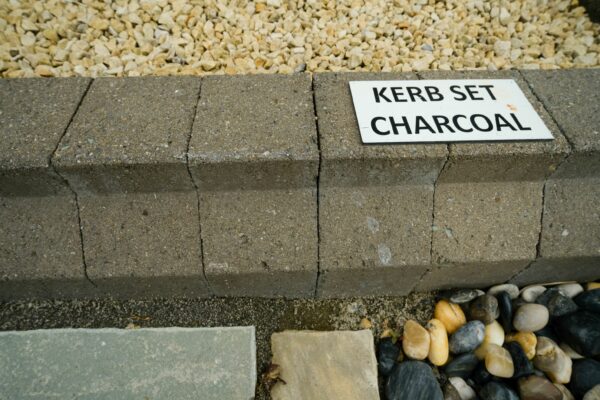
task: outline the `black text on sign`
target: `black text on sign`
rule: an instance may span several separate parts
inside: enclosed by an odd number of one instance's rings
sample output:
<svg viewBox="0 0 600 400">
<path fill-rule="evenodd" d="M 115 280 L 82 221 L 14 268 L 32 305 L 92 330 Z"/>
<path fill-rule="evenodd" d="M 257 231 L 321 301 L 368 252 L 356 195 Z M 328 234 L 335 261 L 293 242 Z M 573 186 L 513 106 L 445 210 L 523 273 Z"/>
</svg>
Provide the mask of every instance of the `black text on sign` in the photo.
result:
<svg viewBox="0 0 600 400">
<path fill-rule="evenodd" d="M 514 80 L 419 80 L 417 81 L 351 81 L 350 85 L 353 101 L 363 143 L 453 142 L 472 141 L 549 140 L 554 138 Z"/>
</svg>

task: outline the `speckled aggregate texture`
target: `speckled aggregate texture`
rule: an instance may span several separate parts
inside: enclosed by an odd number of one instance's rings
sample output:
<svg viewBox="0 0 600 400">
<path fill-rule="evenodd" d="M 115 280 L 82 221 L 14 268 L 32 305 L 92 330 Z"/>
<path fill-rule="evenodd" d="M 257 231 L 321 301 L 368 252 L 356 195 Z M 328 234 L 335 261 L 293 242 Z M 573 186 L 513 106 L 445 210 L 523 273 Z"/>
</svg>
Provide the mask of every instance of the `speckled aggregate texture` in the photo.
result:
<svg viewBox="0 0 600 400">
<path fill-rule="evenodd" d="M 211 77 L 203 79 L 202 90 L 190 143 L 189 160 L 191 173 L 199 189 L 200 213 L 203 238 L 203 251 L 206 276 L 216 294 L 228 295 L 307 297 L 313 293 L 317 274 L 317 249 L 316 180 L 319 157 L 316 126 L 313 111 L 310 76 L 303 74 L 294 76 L 275 76 Z"/>
<path fill-rule="evenodd" d="M 380 145 L 364 146 L 361 142 L 348 85 L 349 80 L 372 80 L 419 79 L 415 74 L 327 74 L 315 75 L 315 108 L 317 114 L 322 158 L 319 181 L 320 273 L 317 294 L 322 297 L 409 293 L 430 263 L 433 185 L 447 155 L 446 146 L 437 144 L 384 146 Z"/>
</svg>

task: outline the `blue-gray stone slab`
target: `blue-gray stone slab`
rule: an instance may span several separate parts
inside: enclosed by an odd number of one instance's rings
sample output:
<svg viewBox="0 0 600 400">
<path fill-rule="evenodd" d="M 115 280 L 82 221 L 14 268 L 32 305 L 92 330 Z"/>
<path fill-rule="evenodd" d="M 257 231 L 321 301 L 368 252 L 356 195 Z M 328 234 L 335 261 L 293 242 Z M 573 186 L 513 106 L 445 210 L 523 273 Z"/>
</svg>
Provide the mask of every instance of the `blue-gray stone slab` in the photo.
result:
<svg viewBox="0 0 600 400">
<path fill-rule="evenodd" d="M 71 329 L 0 332 L 0 398 L 21 399 L 215 399 L 232 399 L 249 400 L 255 397 L 256 370 L 255 333 L 254 327 L 232 327 L 228 328 L 156 328 L 124 330 L 120 329 Z"/>
</svg>

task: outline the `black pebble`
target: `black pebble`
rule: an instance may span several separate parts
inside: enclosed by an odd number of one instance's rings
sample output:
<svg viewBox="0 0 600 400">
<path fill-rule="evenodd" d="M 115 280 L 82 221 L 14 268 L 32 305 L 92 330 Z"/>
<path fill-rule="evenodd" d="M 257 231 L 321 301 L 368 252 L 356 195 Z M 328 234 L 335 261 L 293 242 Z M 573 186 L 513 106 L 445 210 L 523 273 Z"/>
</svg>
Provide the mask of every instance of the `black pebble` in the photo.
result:
<svg viewBox="0 0 600 400">
<path fill-rule="evenodd" d="M 474 353 L 464 353 L 451 360 L 444 368 L 444 373 L 449 377 L 460 377 L 466 380 L 471 374 L 479 362 L 479 360 Z"/>
<path fill-rule="evenodd" d="M 578 353 L 586 357 L 593 357 L 600 356 L 600 314 L 593 313 L 588 311 L 576 311 L 576 312 L 557 318 L 553 321 L 554 327 L 560 338 L 570 346 Z"/>
<path fill-rule="evenodd" d="M 391 338 L 383 338 L 379 343 L 377 354 L 378 366 L 379 373 L 384 376 L 388 376 L 391 372 L 397 360 L 400 353 L 400 348 L 393 343 Z"/>
<path fill-rule="evenodd" d="M 561 343 L 559 338 L 553 327 L 549 324 L 542 329 L 535 332 L 534 332 L 537 337 L 541 336 L 546 337 L 552 340 L 557 343 Z"/>
<path fill-rule="evenodd" d="M 482 362 L 476 366 L 471 375 L 471 379 L 477 387 L 481 387 L 494 379 L 494 376 L 489 373 L 486 368 L 484 363 Z"/>
<path fill-rule="evenodd" d="M 419 361 L 405 361 L 395 366 L 392 371 L 386 383 L 385 392 L 388 400 L 443 400 L 443 393 L 431 369 L 426 363 Z"/>
<path fill-rule="evenodd" d="M 495 381 L 491 381 L 484 386 L 480 391 L 479 394 L 482 400 L 519 400 L 519 397 L 516 392 L 505 385 L 499 382 Z"/>
<path fill-rule="evenodd" d="M 560 293 L 559 289 L 555 286 L 548 289 L 542 293 L 535 299 L 535 303 L 544 305 L 544 306 L 548 307 L 548 304 L 550 300 L 556 293 Z"/>
<path fill-rule="evenodd" d="M 581 397 L 588 391 L 596 385 L 600 384 L 600 362 L 592 359 L 581 359 L 579 360 L 574 360 L 572 370 L 571 380 L 569 386 L 573 394 L 578 397 Z"/>
<path fill-rule="evenodd" d="M 600 289 L 595 289 L 587 291 L 581 293 L 574 298 L 575 303 L 580 307 L 585 310 L 597 313 L 600 313 Z"/>
<path fill-rule="evenodd" d="M 577 311 L 578 307 L 576 303 L 570 298 L 558 292 L 551 296 L 548 302 L 547 306 L 551 318 L 555 318 Z"/>
<path fill-rule="evenodd" d="M 503 327 L 505 332 L 510 332 L 512 329 L 512 321 L 513 313 L 512 302 L 510 296 L 507 292 L 503 291 L 496 295 L 498 302 L 500 317 L 500 322 Z"/>
<path fill-rule="evenodd" d="M 512 378 L 516 379 L 533 374 L 533 366 L 527 357 L 521 345 L 517 342 L 508 342 L 503 345 L 509 352 L 513 361 L 514 367 L 514 373 Z"/>
</svg>

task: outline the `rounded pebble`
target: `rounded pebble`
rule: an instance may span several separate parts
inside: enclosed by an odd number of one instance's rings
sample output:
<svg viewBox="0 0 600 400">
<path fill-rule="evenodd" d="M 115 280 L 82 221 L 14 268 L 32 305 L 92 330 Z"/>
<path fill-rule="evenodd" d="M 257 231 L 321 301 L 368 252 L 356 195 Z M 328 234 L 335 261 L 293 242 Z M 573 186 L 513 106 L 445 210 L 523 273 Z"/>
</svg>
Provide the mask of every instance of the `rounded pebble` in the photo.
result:
<svg viewBox="0 0 600 400">
<path fill-rule="evenodd" d="M 572 361 L 555 342 L 548 338 L 544 337 L 539 337 L 536 349 L 536 355 L 533 360 L 534 366 L 545 373 L 554 383 L 559 383 L 564 384 L 569 383 L 572 371 Z"/>
<path fill-rule="evenodd" d="M 399 364 L 394 368 L 387 381 L 385 387 L 385 392 L 388 400 L 443 400 L 443 393 L 431 369 L 426 363 L 419 361 L 406 361 Z"/>
<path fill-rule="evenodd" d="M 511 299 L 516 299 L 519 295 L 519 289 L 516 285 L 512 284 L 502 284 L 500 285 L 492 286 L 487 292 L 488 295 L 494 296 L 501 292 L 506 292 L 510 295 Z"/>
<path fill-rule="evenodd" d="M 474 350 L 483 342 L 485 334 L 485 326 L 481 321 L 475 320 L 467 323 L 458 329 L 450 338 L 449 344 L 450 350 L 453 354 L 460 354 L 470 352 Z"/>
<path fill-rule="evenodd" d="M 489 324 L 493 321 L 498 318 L 499 314 L 498 302 L 496 298 L 492 296 L 486 294 L 479 297 L 474 300 L 470 305 L 469 312 L 470 310 L 470 318 L 474 320 L 480 320 L 485 324 Z"/>
<path fill-rule="evenodd" d="M 451 303 L 445 300 L 440 300 L 436 305 L 434 311 L 434 318 L 442 322 L 447 330 L 448 334 L 452 334 L 459 328 L 466 323 L 466 318 L 464 313 L 458 304 Z"/>
<path fill-rule="evenodd" d="M 456 376 L 464 379 L 468 378 L 479 363 L 479 359 L 472 353 L 464 353 L 453 358 L 444 368 L 444 372 L 448 377 L 452 377 Z"/>
<path fill-rule="evenodd" d="M 535 301 L 539 296 L 547 290 L 544 286 L 538 285 L 534 285 L 532 286 L 528 286 L 521 290 L 521 298 L 526 301 L 531 303 Z"/>
<path fill-rule="evenodd" d="M 519 394 L 521 400 L 562 400 L 562 394 L 559 389 L 554 386 L 550 381 L 542 377 L 535 375 L 531 375 L 524 378 L 519 378 L 518 383 Z"/>
<path fill-rule="evenodd" d="M 572 283 L 568 284 L 562 284 L 558 286 L 558 289 L 562 295 L 572 298 L 583 292 L 584 290 L 583 286 L 578 283 Z"/>
<path fill-rule="evenodd" d="M 463 289 L 452 293 L 449 297 L 450 302 L 457 304 L 462 304 L 467 303 L 480 296 L 486 293 L 478 289 Z"/>
<path fill-rule="evenodd" d="M 531 360 L 533 359 L 535 355 L 537 342 L 537 338 L 535 334 L 530 332 L 515 332 L 517 333 L 512 333 L 505 336 L 505 342 L 515 342 L 519 343 L 525 354 L 528 359 Z"/>
<path fill-rule="evenodd" d="M 500 346 L 502 346 L 504 342 L 505 338 L 505 333 L 503 328 L 497 321 L 493 321 L 493 322 L 485 326 L 485 332 L 484 339 L 481 345 L 475 350 L 475 354 L 480 360 L 484 359 L 488 349 L 488 345 L 493 344 Z"/>
<path fill-rule="evenodd" d="M 600 314 L 600 289 L 595 289 L 593 290 L 589 290 L 580 294 L 574 298 L 575 303 L 580 307 L 585 310 L 594 312 Z"/>
<path fill-rule="evenodd" d="M 426 324 L 426 328 L 430 336 L 430 344 L 428 358 L 433 365 L 440 366 L 444 365 L 448 361 L 449 353 L 449 345 L 447 332 L 442 322 L 436 319 L 432 319 Z"/>
<path fill-rule="evenodd" d="M 600 382 L 600 362 L 592 359 L 584 359 L 580 360 L 573 361 L 573 368 L 571 380 L 569 387 L 574 395 L 579 398 L 581 397 Z"/>
<path fill-rule="evenodd" d="M 449 381 L 456 389 L 459 394 L 461 400 L 474 400 L 477 396 L 475 392 L 462 378 L 458 377 L 449 377 Z"/>
<path fill-rule="evenodd" d="M 582 400 L 600 400 L 600 384 L 598 384 L 588 391 L 584 396 Z"/>
<path fill-rule="evenodd" d="M 402 344 L 402 348 L 406 356 L 412 359 L 419 360 L 424 360 L 428 356 L 430 345 L 430 336 L 428 331 L 417 322 L 413 320 L 409 320 L 405 323 Z"/>
<path fill-rule="evenodd" d="M 516 392 L 515 392 L 507 386 L 499 382 L 493 381 L 484 385 L 480 391 L 480 395 L 482 400 L 519 400 L 519 397 Z"/>
<path fill-rule="evenodd" d="M 383 376 L 388 376 L 395 365 L 397 361 L 400 354 L 400 349 L 393 343 L 392 339 L 388 337 L 380 340 L 377 351 L 378 371 Z"/>
<path fill-rule="evenodd" d="M 527 376 L 533 374 L 533 366 L 527 357 L 522 347 L 518 342 L 514 341 L 515 342 L 509 342 L 504 345 L 509 352 L 513 361 L 514 371 L 513 378 L 519 378 Z"/>
<path fill-rule="evenodd" d="M 562 385 L 563 384 L 554 383 L 554 386 L 560 390 L 562 394 L 562 400 L 575 400 L 575 398 L 573 395 L 566 386 Z"/>
<path fill-rule="evenodd" d="M 503 378 L 509 378 L 513 376 L 514 372 L 514 365 L 510 353 L 505 349 L 497 345 L 489 344 L 485 359 L 485 366 L 489 373 L 495 376 Z"/>
<path fill-rule="evenodd" d="M 534 332 L 543 328 L 547 325 L 549 318 L 549 312 L 547 308 L 540 304 L 535 304 L 526 304 L 518 308 L 515 313 L 513 320 L 513 325 L 516 330 L 523 332 Z"/>
<path fill-rule="evenodd" d="M 502 291 L 496 295 L 498 302 L 500 315 L 499 318 L 501 323 L 504 330 L 508 332 L 512 329 L 513 307 L 512 302 L 510 296 L 507 292 Z"/>
</svg>

